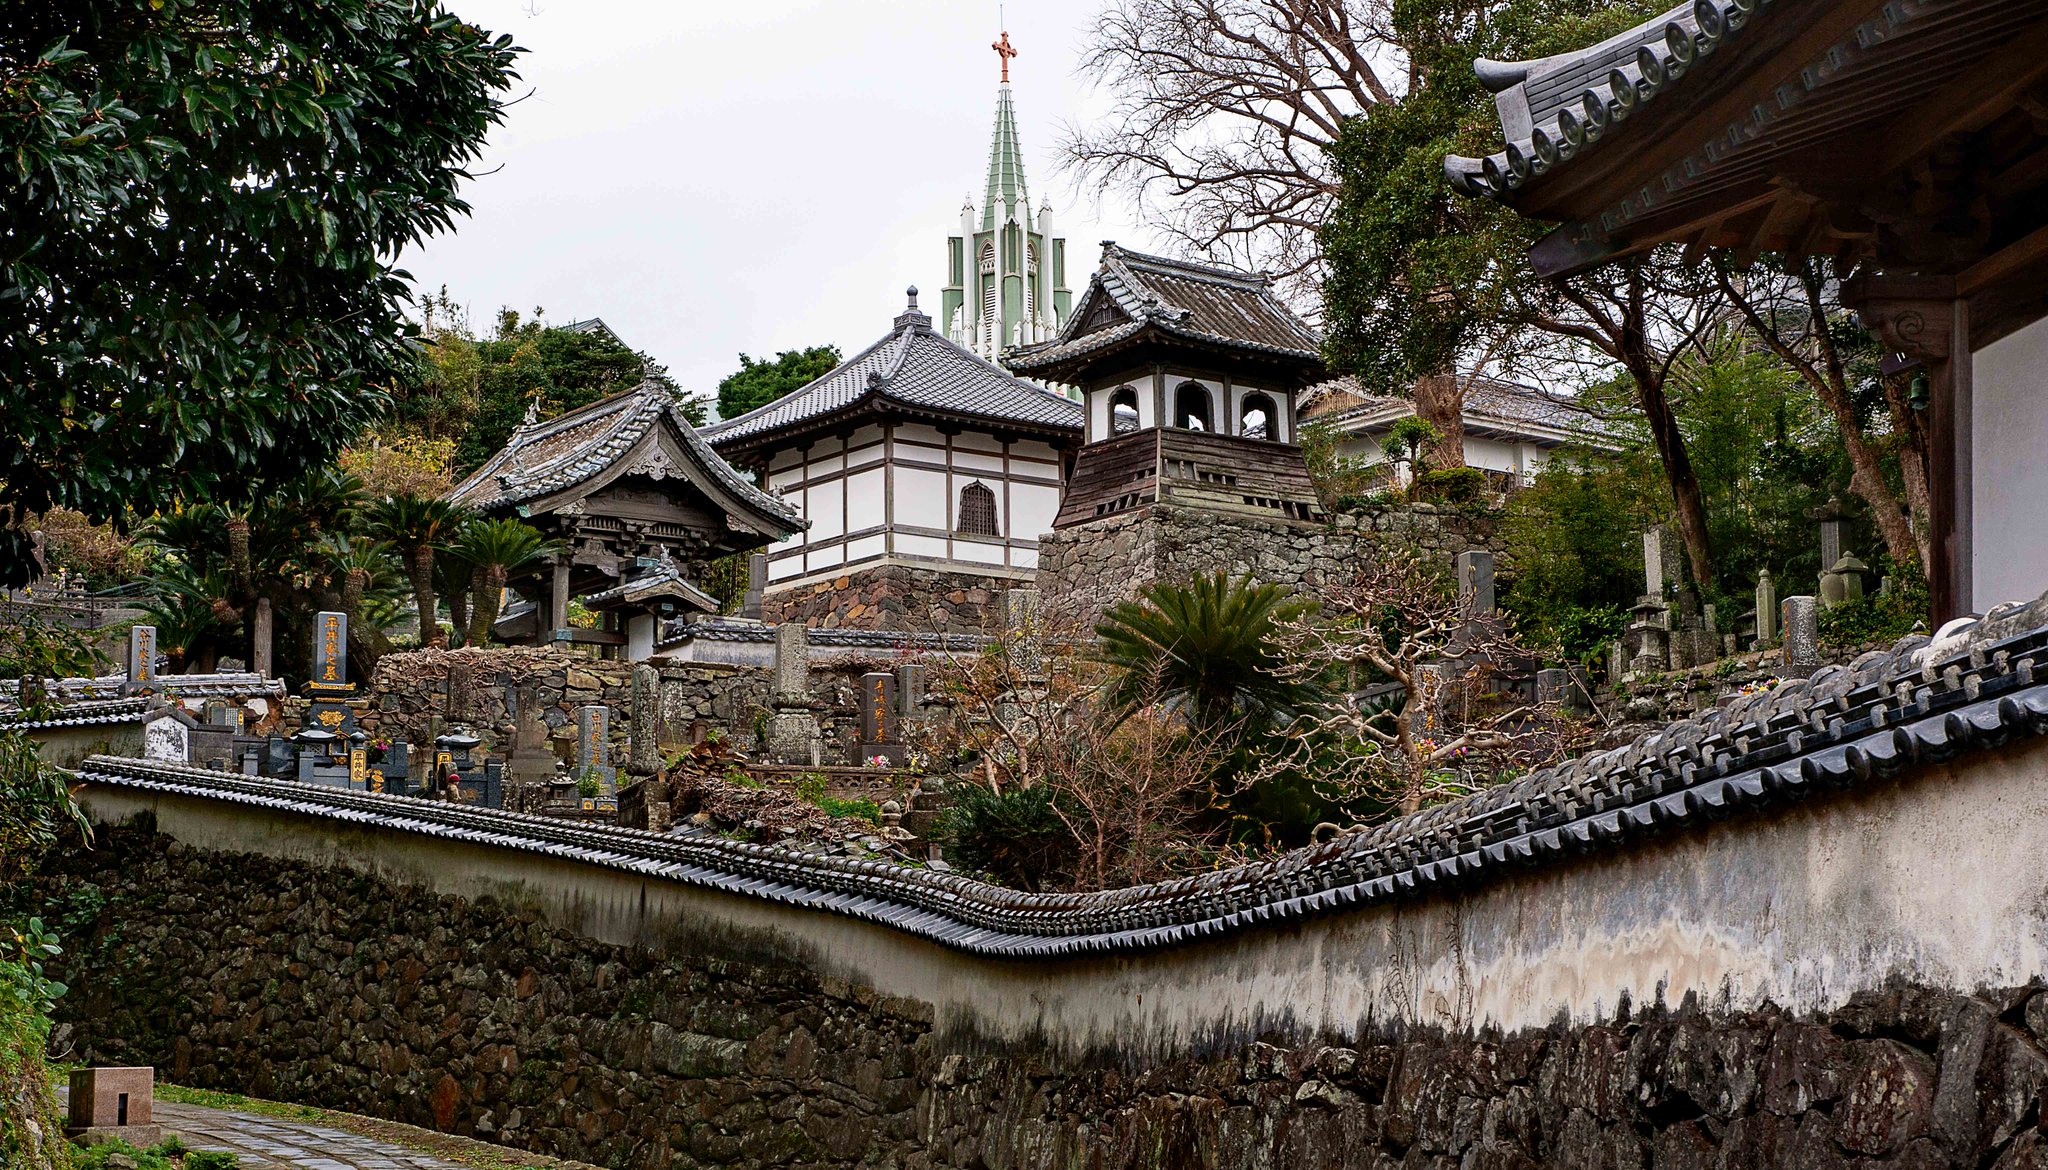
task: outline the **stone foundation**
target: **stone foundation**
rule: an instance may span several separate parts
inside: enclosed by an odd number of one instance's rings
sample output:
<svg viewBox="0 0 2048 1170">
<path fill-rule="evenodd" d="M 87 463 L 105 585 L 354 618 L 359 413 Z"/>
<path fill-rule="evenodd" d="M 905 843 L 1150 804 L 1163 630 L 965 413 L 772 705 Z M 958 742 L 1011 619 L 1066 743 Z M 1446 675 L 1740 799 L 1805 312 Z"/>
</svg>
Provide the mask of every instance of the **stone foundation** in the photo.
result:
<svg viewBox="0 0 2048 1170">
<path fill-rule="evenodd" d="M 521 906 L 444 896 L 348 870 L 178 846 L 139 827 L 103 829 L 94 847 L 57 854 L 30 902 L 68 934 L 55 974 L 73 985 L 57 1012 L 79 1061 L 155 1064 L 174 1082 L 347 1109 L 619 1168 L 818 1166 L 973 1170 L 1356 1167 L 1384 1170 L 1438 1168 L 2036 1168 L 2048 1165 L 2040 1096 L 2048 1077 L 2048 997 L 2036 985 L 1966 994 L 1901 984 L 1860 994 L 1822 1015 L 1623 1004 L 1596 1023 L 1473 1035 L 1413 1027 L 1322 1042 L 1228 1040 L 1163 1061 L 1110 1052 L 1064 1061 L 1024 1044 L 940 1038 L 927 1007 L 822 976 L 769 955 L 611 945 L 563 931 Z"/>
<path fill-rule="evenodd" d="M 1159 504 L 1051 533 L 1041 538 L 1038 586 L 1049 617 L 1090 627 L 1107 608 L 1157 582 L 1182 582 L 1218 571 L 1292 587 L 1345 576 L 1359 557 L 1362 545 L 1385 538 L 1438 555 L 1447 570 L 1458 553 L 1481 548 L 1499 553 L 1497 513 L 1426 504 L 1381 506 L 1340 514 L 1323 524 L 1262 519 Z M 1504 561 L 1498 571 L 1512 571 Z"/>
<path fill-rule="evenodd" d="M 934 632 L 978 632 L 1000 623 L 1004 590 L 1031 585 L 1030 575 L 1002 576 L 890 563 L 858 569 L 837 577 L 797 586 L 771 586 L 762 601 L 762 618 L 770 623 L 793 621 L 814 627 Z"/>
</svg>

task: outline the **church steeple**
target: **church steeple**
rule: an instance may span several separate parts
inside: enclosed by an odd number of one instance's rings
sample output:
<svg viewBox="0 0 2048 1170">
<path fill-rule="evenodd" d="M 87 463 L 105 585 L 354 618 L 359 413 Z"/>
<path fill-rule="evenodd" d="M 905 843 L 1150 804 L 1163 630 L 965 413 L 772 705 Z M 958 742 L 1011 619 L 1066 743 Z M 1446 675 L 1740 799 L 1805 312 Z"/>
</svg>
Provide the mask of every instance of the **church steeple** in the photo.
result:
<svg viewBox="0 0 2048 1170">
<path fill-rule="evenodd" d="M 1005 349 L 1050 338 L 1059 328 L 1071 306 L 1071 293 L 1065 282 L 1065 240 L 1051 237 L 1049 204 L 1035 211 L 1031 205 L 1009 76 L 1009 62 L 1018 55 L 1005 31 L 992 46 L 1002 64 L 983 204 L 978 212 L 970 198 L 962 208 L 960 233 L 949 239 L 949 279 L 942 295 L 941 325 L 955 342 L 992 360 Z"/>
</svg>

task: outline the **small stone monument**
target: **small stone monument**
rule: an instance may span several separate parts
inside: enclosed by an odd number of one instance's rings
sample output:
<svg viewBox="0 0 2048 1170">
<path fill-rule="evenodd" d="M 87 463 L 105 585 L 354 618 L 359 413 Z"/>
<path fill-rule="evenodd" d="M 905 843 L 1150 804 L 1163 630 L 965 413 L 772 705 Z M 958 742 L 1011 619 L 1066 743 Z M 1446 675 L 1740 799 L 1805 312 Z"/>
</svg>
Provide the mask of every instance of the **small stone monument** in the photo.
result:
<svg viewBox="0 0 2048 1170">
<path fill-rule="evenodd" d="M 921 716 L 926 683 L 926 666 L 920 662 L 905 662 L 896 667 L 897 690 L 900 716 L 907 721 Z"/>
<path fill-rule="evenodd" d="M 1489 550 L 1470 550 L 1458 554 L 1455 560 L 1459 603 L 1464 616 L 1469 619 L 1493 613 L 1496 607 L 1495 576 L 1495 555 Z"/>
<path fill-rule="evenodd" d="M 889 672 L 871 672 L 862 675 L 859 686 L 861 706 L 860 740 L 855 745 L 854 765 L 863 766 L 875 759 L 884 759 L 892 766 L 900 766 L 904 761 L 904 749 L 898 724 L 899 712 L 896 675 Z"/>
<path fill-rule="evenodd" d="M 69 1079 L 69 1109 L 65 1135 L 79 1144 L 88 1146 L 117 1139 L 145 1149 L 162 1141 L 162 1127 L 152 1121 L 154 1069 L 150 1067 L 101 1067 L 72 1069 Z"/>
<path fill-rule="evenodd" d="M 585 811 L 617 811 L 616 770 L 611 761 L 610 726 L 610 709 L 601 705 L 586 705 L 579 708 L 577 713 L 578 741 L 576 774 L 580 807 Z M 587 781 L 592 778 L 596 779 L 598 790 L 594 795 L 587 790 Z"/>
<path fill-rule="evenodd" d="M 1852 513 L 1837 496 L 1831 495 L 1824 504 L 1807 512 L 1808 517 L 1818 523 L 1820 544 L 1820 564 L 1824 573 L 1837 563 L 1845 553 L 1844 540 Z"/>
<path fill-rule="evenodd" d="M 660 679 L 658 670 L 651 665 L 641 664 L 633 667 L 632 675 L 628 773 L 642 778 L 654 775 L 661 767 L 658 729 L 660 710 Z"/>
<path fill-rule="evenodd" d="M 1039 623 L 1040 595 L 1038 589 L 1006 589 L 1005 596 L 1005 634 L 1009 640 L 1013 665 L 1018 673 L 1028 679 L 1039 679 L 1044 673 L 1042 634 Z"/>
<path fill-rule="evenodd" d="M 512 750 L 506 762 L 506 778 L 508 787 L 514 794 L 507 803 L 513 809 L 524 811 L 543 799 L 556 778 L 559 761 L 549 745 L 548 733 L 533 686 L 527 685 L 512 690 L 508 695 L 513 725 Z"/>
<path fill-rule="evenodd" d="M 322 611 L 316 615 L 313 666 L 311 678 L 314 685 L 323 688 L 348 689 L 347 665 L 348 617 L 344 612 Z"/>
<path fill-rule="evenodd" d="M 755 553 L 748 557 L 748 579 L 742 602 L 741 616 L 756 620 L 760 620 L 767 575 L 767 558 L 765 554 Z"/>
<path fill-rule="evenodd" d="M 156 667 L 157 645 L 157 628 L 153 625 L 138 625 L 130 628 L 127 658 L 127 677 L 124 692 L 128 694 L 144 693 L 153 688 L 158 678 Z"/>
<path fill-rule="evenodd" d="M 1762 645 L 1777 642 L 1779 609 L 1776 587 L 1768 570 L 1761 570 L 1755 592 L 1756 616 L 1756 643 Z"/>
<path fill-rule="evenodd" d="M 1562 706 L 1570 683 L 1569 672 L 1560 668 L 1539 669 L 1535 676 L 1535 699 L 1538 704 Z"/>
<path fill-rule="evenodd" d="M 1811 596 L 1792 596 L 1784 599 L 1781 608 L 1783 628 L 1784 663 L 1787 674 L 1803 676 L 1812 673 L 1820 664 L 1817 599 Z"/>
<path fill-rule="evenodd" d="M 818 766 L 822 763 L 823 743 L 818 721 L 809 696 L 809 652 L 808 629 L 800 623 L 785 622 L 776 626 L 772 702 L 777 710 L 768 721 L 766 750 L 770 760 L 778 764 Z"/>
<path fill-rule="evenodd" d="M 1844 552 L 1839 559 L 1832 563 L 1820 580 L 1820 601 L 1824 607 L 1862 598 L 1865 594 L 1864 579 L 1870 567 L 1851 552 Z"/>
</svg>

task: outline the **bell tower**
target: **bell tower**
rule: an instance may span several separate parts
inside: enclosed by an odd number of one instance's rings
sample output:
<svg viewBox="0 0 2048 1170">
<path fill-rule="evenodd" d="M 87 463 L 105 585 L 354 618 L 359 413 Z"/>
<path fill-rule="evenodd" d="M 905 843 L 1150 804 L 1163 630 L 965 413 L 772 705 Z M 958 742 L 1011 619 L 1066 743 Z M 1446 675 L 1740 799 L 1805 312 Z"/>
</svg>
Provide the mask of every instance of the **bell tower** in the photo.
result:
<svg viewBox="0 0 2048 1170">
<path fill-rule="evenodd" d="M 963 204 L 958 233 L 948 238 L 948 280 L 941 297 L 941 329 L 957 344 L 991 361 L 1010 348 L 1049 340 L 1065 324 L 1073 298 L 1065 280 L 1066 243 L 1054 235 L 1049 201 L 1034 211 L 1030 201 L 1009 78 L 1010 61 L 1019 54 L 1005 32 L 991 45 L 1002 65 L 984 200 L 978 210 L 971 197 Z"/>
</svg>

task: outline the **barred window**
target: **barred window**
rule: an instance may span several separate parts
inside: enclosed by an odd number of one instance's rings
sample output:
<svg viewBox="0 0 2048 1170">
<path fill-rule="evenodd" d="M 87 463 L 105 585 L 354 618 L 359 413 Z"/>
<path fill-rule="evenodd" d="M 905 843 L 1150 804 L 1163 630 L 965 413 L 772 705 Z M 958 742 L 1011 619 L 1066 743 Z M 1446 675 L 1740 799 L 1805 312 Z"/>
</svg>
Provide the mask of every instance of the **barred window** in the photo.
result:
<svg viewBox="0 0 2048 1170">
<path fill-rule="evenodd" d="M 1000 535 L 995 494 L 987 485 L 975 481 L 961 490 L 958 506 L 956 531 L 962 534 L 994 536 Z"/>
</svg>

